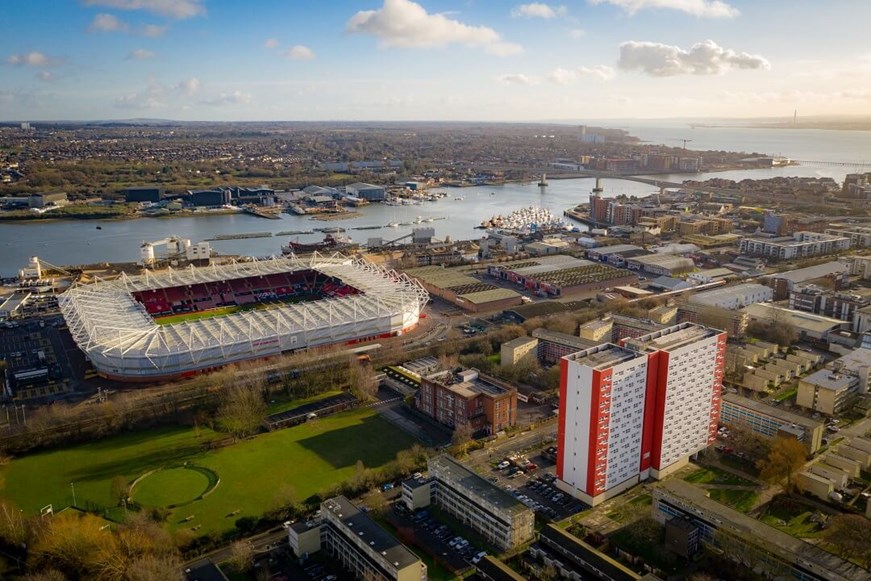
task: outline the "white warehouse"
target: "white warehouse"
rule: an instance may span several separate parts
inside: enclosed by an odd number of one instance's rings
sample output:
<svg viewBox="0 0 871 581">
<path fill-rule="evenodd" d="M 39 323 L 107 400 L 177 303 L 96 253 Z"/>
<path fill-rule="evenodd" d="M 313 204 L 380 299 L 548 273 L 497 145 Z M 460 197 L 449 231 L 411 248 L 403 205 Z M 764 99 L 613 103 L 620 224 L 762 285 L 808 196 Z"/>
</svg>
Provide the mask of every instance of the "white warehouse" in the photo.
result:
<svg viewBox="0 0 871 581">
<path fill-rule="evenodd" d="M 754 283 L 747 283 L 733 286 L 727 286 L 696 294 L 689 299 L 690 303 L 707 306 L 736 310 L 751 304 L 766 302 L 773 300 L 773 289 L 765 285 Z"/>
</svg>

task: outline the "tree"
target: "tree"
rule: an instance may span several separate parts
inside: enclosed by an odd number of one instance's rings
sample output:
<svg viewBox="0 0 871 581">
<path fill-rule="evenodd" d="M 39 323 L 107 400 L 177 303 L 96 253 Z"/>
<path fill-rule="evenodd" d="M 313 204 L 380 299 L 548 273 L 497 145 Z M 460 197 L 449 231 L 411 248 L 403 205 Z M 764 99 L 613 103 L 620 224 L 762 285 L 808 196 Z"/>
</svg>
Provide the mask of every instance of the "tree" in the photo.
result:
<svg viewBox="0 0 871 581">
<path fill-rule="evenodd" d="M 247 542 L 243 540 L 238 540 L 231 545 L 230 550 L 230 556 L 227 562 L 231 569 L 240 574 L 250 568 L 253 562 L 254 552 L 253 547 Z"/>
<path fill-rule="evenodd" d="M 378 383 L 371 365 L 368 361 L 359 360 L 355 358 L 350 358 L 348 368 L 348 380 L 351 393 L 361 401 L 369 401 L 376 398 L 378 390 Z"/>
<path fill-rule="evenodd" d="M 768 456 L 760 460 L 755 464 L 760 471 L 760 475 L 763 480 L 776 484 L 784 484 L 786 492 L 791 492 L 794 474 L 805 465 L 807 450 L 802 443 L 792 438 L 782 436 L 777 438 L 772 445 Z"/>
<path fill-rule="evenodd" d="M 472 438 L 473 432 L 471 425 L 468 422 L 455 425 L 452 436 L 452 446 L 453 444 L 455 454 L 460 455 L 464 454 Z"/>
<path fill-rule="evenodd" d="M 849 559 L 857 559 L 866 568 L 871 568 L 871 521 L 861 515 L 849 514 L 840 514 L 831 518 L 825 538 L 836 550 L 843 557 Z"/>
<path fill-rule="evenodd" d="M 226 395 L 216 414 L 217 425 L 223 430 L 229 433 L 236 439 L 250 436 L 258 431 L 266 414 L 266 406 L 259 391 L 251 387 L 242 385 L 231 389 Z"/>
<path fill-rule="evenodd" d="M 128 497 L 129 487 L 127 479 L 123 476 L 118 475 L 113 478 L 110 484 L 110 496 L 120 504 L 125 503 Z"/>
</svg>

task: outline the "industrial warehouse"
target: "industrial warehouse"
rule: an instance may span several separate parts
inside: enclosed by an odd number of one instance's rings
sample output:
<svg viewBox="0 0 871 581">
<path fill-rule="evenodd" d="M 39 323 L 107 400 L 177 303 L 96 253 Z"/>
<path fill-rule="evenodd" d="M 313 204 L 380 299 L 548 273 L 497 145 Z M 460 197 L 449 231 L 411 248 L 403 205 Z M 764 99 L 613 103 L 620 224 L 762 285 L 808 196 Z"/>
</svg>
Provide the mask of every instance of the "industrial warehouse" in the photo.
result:
<svg viewBox="0 0 871 581">
<path fill-rule="evenodd" d="M 487 265 L 487 275 L 516 284 L 539 296 L 554 297 L 567 296 L 637 282 L 637 275 L 607 265 L 564 255 L 557 255 L 509 263 Z"/>
<path fill-rule="evenodd" d="M 59 305 L 75 341 L 103 376 L 126 381 L 151 381 L 176 377 L 249 359 L 269 356 L 292 350 L 369 338 L 397 335 L 416 326 L 429 296 L 424 288 L 408 276 L 359 260 L 336 254 L 328 257 L 316 253 L 307 257 L 276 258 L 200 268 L 191 268 L 132 276 L 124 275 L 111 281 L 99 280 L 90 284 L 78 284 L 59 297 Z"/>
</svg>

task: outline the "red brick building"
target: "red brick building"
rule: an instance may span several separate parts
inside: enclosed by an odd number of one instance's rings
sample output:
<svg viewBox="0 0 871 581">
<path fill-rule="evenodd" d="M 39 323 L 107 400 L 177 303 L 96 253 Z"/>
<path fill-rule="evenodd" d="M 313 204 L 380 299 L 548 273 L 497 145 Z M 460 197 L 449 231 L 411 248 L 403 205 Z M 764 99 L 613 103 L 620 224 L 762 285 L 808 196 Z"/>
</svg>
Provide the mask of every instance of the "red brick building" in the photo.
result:
<svg viewBox="0 0 871 581">
<path fill-rule="evenodd" d="M 493 434 L 515 424 L 517 420 L 517 392 L 515 388 L 497 379 L 482 375 L 475 368 L 456 373 L 444 372 L 421 378 L 421 386 L 416 396 L 416 405 L 419 410 L 439 422 L 452 428 L 469 425 L 473 433 L 482 431 L 488 434 Z"/>
</svg>

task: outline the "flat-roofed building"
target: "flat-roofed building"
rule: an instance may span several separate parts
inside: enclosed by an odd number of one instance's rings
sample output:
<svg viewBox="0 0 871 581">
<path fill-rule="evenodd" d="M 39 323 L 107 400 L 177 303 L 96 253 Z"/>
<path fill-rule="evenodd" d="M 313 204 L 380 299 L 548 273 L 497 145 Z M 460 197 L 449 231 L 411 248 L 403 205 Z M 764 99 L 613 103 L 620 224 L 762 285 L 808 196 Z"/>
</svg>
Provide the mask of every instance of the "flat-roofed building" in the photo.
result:
<svg viewBox="0 0 871 581">
<path fill-rule="evenodd" d="M 653 517 L 663 525 L 674 517 L 686 518 L 700 528 L 700 542 L 718 548 L 729 558 L 751 567 L 767 578 L 794 579 L 824 581 L 868 581 L 868 571 L 824 550 L 732 509 L 708 497 L 706 491 L 680 479 L 669 479 L 653 489 Z"/>
<path fill-rule="evenodd" d="M 837 372 L 830 369 L 822 369 L 799 380 L 796 400 L 796 404 L 807 409 L 833 416 L 844 410 L 859 395 L 859 375 L 843 371 Z"/>
<path fill-rule="evenodd" d="M 403 581 L 427 581 L 427 567 L 417 556 L 394 537 L 375 523 L 367 513 L 359 509 L 342 495 L 321 502 L 321 520 L 317 522 L 294 523 L 289 530 L 290 544 L 295 556 L 302 557 L 323 549 L 356 579 L 377 579 Z"/>
<path fill-rule="evenodd" d="M 728 393 L 723 395 L 720 417 L 720 422 L 728 426 L 739 426 L 747 429 L 756 434 L 769 438 L 784 436 L 794 437 L 807 446 L 809 453 L 813 454 L 821 447 L 824 430 L 823 423 L 792 412 L 735 394 Z"/>
<path fill-rule="evenodd" d="M 747 313 L 751 321 L 755 320 L 769 323 L 791 325 L 799 334 L 799 339 L 808 340 L 819 342 L 827 342 L 831 334 L 839 330 L 849 328 L 849 323 L 841 320 L 814 314 L 794 310 L 768 303 L 756 303 L 744 307 L 741 311 Z"/>
<path fill-rule="evenodd" d="M 643 451 L 641 459 L 641 470 L 650 469 L 650 475 L 655 478 L 662 478 L 687 464 L 690 457 L 715 442 L 721 406 L 721 396 L 725 362 L 726 332 L 684 322 L 635 339 L 625 340 L 624 347 L 648 354 L 651 379 L 651 389 L 646 401 L 653 403 L 653 411 L 646 411 Z"/>
<path fill-rule="evenodd" d="M 641 477 L 642 457 L 646 452 L 649 462 L 650 450 L 642 451 L 642 438 L 644 433 L 645 411 L 652 412 L 654 401 L 647 402 L 648 358 L 646 354 L 609 344 L 603 344 L 562 358 L 557 468 L 558 486 L 593 507 L 638 483 Z"/>
<path fill-rule="evenodd" d="M 777 260 L 789 260 L 833 253 L 849 249 L 851 242 L 849 237 L 831 235 L 814 232 L 796 232 L 790 237 L 768 238 L 746 238 L 741 241 L 739 248 L 741 254 L 762 256 Z"/>
<path fill-rule="evenodd" d="M 640 581 L 642 577 L 618 561 L 564 530 L 552 524 L 548 524 L 541 531 L 538 543 L 530 551 L 530 556 L 545 563 L 545 565 L 553 566 L 560 574 L 560 578 L 577 579 L 597 579 L 607 581 Z"/>
<path fill-rule="evenodd" d="M 693 270 L 695 266 L 691 259 L 680 256 L 668 254 L 653 254 L 653 255 L 633 257 L 627 260 L 627 267 L 631 270 L 640 270 L 650 274 L 657 275 L 671 276 L 682 273 L 688 272 Z"/>
<path fill-rule="evenodd" d="M 533 363 L 537 361 L 538 345 L 539 341 L 536 337 L 523 336 L 503 343 L 500 348 L 500 365 L 505 366 L 515 365 L 529 363 Z"/>
<path fill-rule="evenodd" d="M 125 198 L 125 202 L 145 202 L 156 203 L 161 201 L 165 195 L 164 189 L 159 187 L 132 187 L 121 190 L 120 192 Z"/>
<path fill-rule="evenodd" d="M 422 377 L 421 386 L 415 397 L 417 409 L 441 423 L 454 429 L 467 426 L 472 433 L 483 431 L 488 434 L 494 434 L 515 424 L 517 420 L 517 390 L 508 384 L 494 378 L 482 375 L 475 369 L 468 369 L 456 373 L 449 371 Z"/>
<path fill-rule="evenodd" d="M 588 341 L 599 342 L 610 342 L 613 324 L 611 319 L 608 318 L 604 319 L 597 319 L 581 325 L 579 331 L 580 338 Z"/>
<path fill-rule="evenodd" d="M 577 351 L 595 346 L 604 341 L 598 341 L 586 339 L 582 337 L 550 330 L 543 328 L 533 330 L 532 336 L 539 341 L 537 354 L 539 362 L 548 365 L 556 363 L 564 356 Z"/>
<path fill-rule="evenodd" d="M 773 300 L 773 290 L 767 286 L 755 283 L 747 283 L 738 285 L 722 287 L 712 290 L 698 293 L 689 298 L 689 302 L 702 305 L 722 308 L 730 310 L 736 310 L 750 304 L 766 302 Z"/>
<path fill-rule="evenodd" d="M 526 578 L 516 572 L 507 565 L 494 557 L 487 555 L 475 565 L 476 571 L 476 578 L 485 581 L 526 581 Z"/>
<path fill-rule="evenodd" d="M 499 550 L 506 551 L 530 541 L 534 535 L 534 513 L 513 496 L 464 466 L 448 455 L 442 455 L 428 460 L 428 473 L 435 480 L 434 493 L 434 503 L 453 516 L 463 525 L 471 528 Z"/>
</svg>

